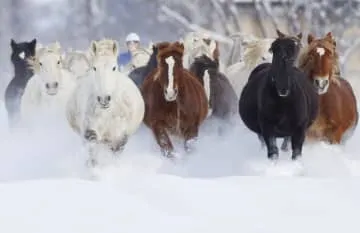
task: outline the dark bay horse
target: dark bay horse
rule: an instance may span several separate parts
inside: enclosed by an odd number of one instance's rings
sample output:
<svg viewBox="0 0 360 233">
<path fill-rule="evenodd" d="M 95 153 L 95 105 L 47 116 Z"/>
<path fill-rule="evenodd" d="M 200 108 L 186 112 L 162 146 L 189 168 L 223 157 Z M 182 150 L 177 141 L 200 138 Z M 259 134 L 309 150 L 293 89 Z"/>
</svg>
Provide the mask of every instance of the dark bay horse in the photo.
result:
<svg viewBox="0 0 360 233">
<path fill-rule="evenodd" d="M 28 82 L 33 75 L 33 70 L 29 66 L 27 60 L 30 58 L 35 56 L 36 48 L 36 38 L 29 42 L 24 42 L 16 43 L 12 38 L 10 43 L 12 52 L 11 55 L 11 61 L 13 65 L 14 69 L 14 76 L 6 88 L 4 97 L 5 101 L 5 106 L 8 113 L 8 117 L 10 125 L 13 126 L 18 120 L 20 112 L 20 105 L 22 96 L 25 88 Z"/>
<path fill-rule="evenodd" d="M 236 94 L 233 88 L 228 79 L 224 74 L 219 71 L 219 64 L 218 60 L 214 60 L 205 55 L 199 56 L 201 57 L 196 57 L 194 61 L 191 65 L 189 69 L 199 80 L 204 87 L 206 81 L 209 81 L 210 92 L 209 105 L 212 110 L 212 116 L 216 117 L 220 119 L 228 119 L 233 116 L 238 112 L 238 99 Z M 204 78 L 208 75 L 208 80 Z"/>
<path fill-rule="evenodd" d="M 160 48 L 164 46 L 165 46 L 170 43 L 168 42 L 162 42 L 152 46 L 153 53 L 152 53 L 148 62 L 145 66 L 140 67 L 136 68 L 130 72 L 128 76 L 133 80 L 138 87 L 140 89 L 145 79 L 157 66 L 157 57 L 159 46 Z"/>
<path fill-rule="evenodd" d="M 205 120 L 208 112 L 208 105 L 204 89 L 201 84 L 193 74 L 183 68 L 182 61 L 184 50 L 183 43 L 175 42 L 159 47 L 157 58 L 158 66 L 145 80 L 142 86 L 142 92 L 145 103 L 145 113 L 144 122 L 153 132 L 157 142 L 161 149 L 163 155 L 170 158 L 175 156 L 174 147 L 169 137 L 169 133 L 178 135 L 185 139 L 184 146 L 186 151 L 190 152 L 193 146 L 192 142 L 196 140 L 201 123 Z"/>
<path fill-rule="evenodd" d="M 350 83 L 340 76 L 338 56 L 336 46 L 336 42 L 332 36 L 331 31 L 323 38 L 316 39 L 312 34 L 308 34 L 308 45 L 301 54 L 299 61 L 299 67 L 307 74 L 307 78 L 312 82 L 318 93 L 319 111 L 316 119 L 314 123 L 309 129 L 306 137 L 311 140 L 325 140 L 332 144 L 339 144 L 349 137 L 356 127 L 358 122 L 358 114 L 356 97 Z"/>
<path fill-rule="evenodd" d="M 246 126 L 264 139 L 267 149 L 267 155 L 269 159 L 277 159 L 279 155 L 278 148 L 276 142 L 276 137 L 291 137 L 292 151 L 292 159 L 295 160 L 301 156 L 306 131 L 315 119 L 318 109 L 317 95 L 315 89 L 304 73 L 294 66 L 294 62 L 297 57 L 298 51 L 297 41 L 289 37 L 279 35 L 279 37 L 272 44 L 270 50 L 273 54 L 273 58 L 272 63 L 264 63 L 255 68 L 251 73 L 248 82 L 243 89 L 239 101 L 239 111 L 241 118 Z"/>
</svg>

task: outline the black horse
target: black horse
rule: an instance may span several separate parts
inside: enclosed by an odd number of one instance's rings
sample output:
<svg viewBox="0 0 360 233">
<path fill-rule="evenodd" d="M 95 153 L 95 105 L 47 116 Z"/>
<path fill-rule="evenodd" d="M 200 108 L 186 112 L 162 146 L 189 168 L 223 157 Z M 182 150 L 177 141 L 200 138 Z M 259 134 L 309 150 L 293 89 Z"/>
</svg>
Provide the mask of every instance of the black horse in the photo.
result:
<svg viewBox="0 0 360 233">
<path fill-rule="evenodd" d="M 228 79 L 224 74 L 219 71 L 219 61 L 211 59 L 205 55 L 195 58 L 189 69 L 198 79 L 204 87 L 204 79 L 205 71 L 207 71 L 209 76 L 210 95 L 209 104 L 212 111 L 212 116 L 222 119 L 226 120 L 233 116 L 238 112 L 238 108 L 237 104 L 238 100 L 237 96 L 233 88 Z"/>
<path fill-rule="evenodd" d="M 128 76 L 132 79 L 139 89 L 140 89 L 145 79 L 157 66 L 157 61 L 158 47 L 155 45 L 154 44 L 152 48 L 153 52 L 150 57 L 148 63 L 144 66 L 136 68 L 130 72 Z"/>
<path fill-rule="evenodd" d="M 292 159 L 295 160 L 301 156 L 306 131 L 315 119 L 318 111 L 318 97 L 313 86 L 307 78 L 305 74 L 293 65 L 299 51 L 297 41 L 292 38 L 280 35 L 272 44 L 270 50 L 273 54 L 273 58 L 272 63 L 264 63 L 255 68 L 251 73 L 248 82 L 243 89 L 239 101 L 239 112 L 243 121 L 248 128 L 264 139 L 267 149 L 267 155 L 269 159 L 278 159 L 279 153 L 276 143 L 276 137 L 291 137 L 292 153 Z"/>
<path fill-rule="evenodd" d="M 9 83 L 5 91 L 5 106 L 7 110 L 10 125 L 14 125 L 17 121 L 19 117 L 20 105 L 22 96 L 25 88 L 28 82 L 33 75 L 33 71 L 29 68 L 27 60 L 31 57 L 35 56 L 36 48 L 36 38 L 29 42 L 24 42 L 16 43 L 12 38 L 10 43 L 12 51 L 11 57 L 11 61 L 13 65 L 14 69 L 14 77 Z"/>
</svg>

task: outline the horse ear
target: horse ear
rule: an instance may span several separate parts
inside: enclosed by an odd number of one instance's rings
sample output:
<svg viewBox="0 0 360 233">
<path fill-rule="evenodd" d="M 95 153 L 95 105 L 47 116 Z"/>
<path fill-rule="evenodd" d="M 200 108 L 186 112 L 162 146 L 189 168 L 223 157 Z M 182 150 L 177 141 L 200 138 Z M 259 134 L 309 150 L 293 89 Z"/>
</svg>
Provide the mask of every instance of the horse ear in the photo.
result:
<svg viewBox="0 0 360 233">
<path fill-rule="evenodd" d="M 96 55 L 97 51 L 97 45 L 96 41 L 91 41 L 90 48 L 91 53 L 95 55 Z"/>
<path fill-rule="evenodd" d="M 17 47 L 17 43 L 11 38 L 11 40 L 10 44 L 12 49 L 15 49 Z"/>
<path fill-rule="evenodd" d="M 307 40 L 309 45 L 315 38 L 312 34 L 309 34 Z"/>
<path fill-rule="evenodd" d="M 302 36 L 302 32 L 300 32 L 297 36 L 301 41 L 303 34 Z"/>
<path fill-rule="evenodd" d="M 117 41 L 113 41 L 113 45 L 112 50 L 113 50 L 113 54 L 117 56 L 118 55 L 119 47 Z"/>
<path fill-rule="evenodd" d="M 277 34 L 279 38 L 284 38 L 285 36 L 285 34 L 280 31 L 281 30 L 276 29 Z"/>
<path fill-rule="evenodd" d="M 217 44 L 215 40 L 211 40 L 209 46 L 210 52 L 213 53 L 214 53 L 215 49 L 217 48 Z"/>
<path fill-rule="evenodd" d="M 332 32 L 328 32 L 326 35 L 327 38 L 333 39 L 333 37 Z"/>
</svg>

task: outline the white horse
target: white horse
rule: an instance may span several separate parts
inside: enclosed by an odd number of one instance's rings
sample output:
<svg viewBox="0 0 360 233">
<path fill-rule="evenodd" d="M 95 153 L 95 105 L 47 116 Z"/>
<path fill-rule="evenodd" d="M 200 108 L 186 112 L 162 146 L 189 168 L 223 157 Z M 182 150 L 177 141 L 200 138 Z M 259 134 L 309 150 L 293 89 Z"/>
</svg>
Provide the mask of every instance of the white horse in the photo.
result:
<svg viewBox="0 0 360 233">
<path fill-rule="evenodd" d="M 88 71 L 90 68 L 89 54 L 85 52 L 77 50 L 71 50 L 73 49 L 69 50 L 68 50 L 64 58 L 63 64 L 64 68 L 65 68 L 72 73 L 77 78 L 85 76 Z"/>
<path fill-rule="evenodd" d="M 259 64 L 272 61 L 272 53 L 269 52 L 272 42 L 276 39 L 268 38 L 257 38 L 259 39 L 254 39 L 246 43 L 243 43 L 244 49 L 242 60 L 236 63 L 231 65 L 227 68 L 225 73 L 233 87 L 236 93 L 239 97 L 244 86 L 247 82 L 249 76 L 252 70 Z"/>
<path fill-rule="evenodd" d="M 193 63 L 195 58 L 204 55 L 212 59 L 218 59 L 220 64 L 220 69 L 218 69 L 222 72 L 224 70 L 224 66 L 220 60 L 219 54 L 218 43 L 214 40 L 210 38 L 207 34 L 196 32 L 190 32 L 186 34 L 184 38 L 180 39 L 180 40 L 184 45 L 183 64 L 184 68 L 189 69 L 190 65 Z M 213 44 L 211 43 L 215 42 L 216 44 L 216 53 L 214 53 Z"/>
<path fill-rule="evenodd" d="M 86 78 L 79 80 L 76 88 L 68 103 L 66 113 L 68 121 L 73 130 L 82 137 L 86 144 L 92 145 L 89 149 L 89 153 L 90 157 L 89 161 L 93 166 L 97 161 L 97 155 L 95 147 L 99 145 L 104 145 L 110 149 L 113 153 L 121 153 L 129 138 L 139 127 L 143 120 L 145 109 L 144 101 L 139 90 L 132 80 L 123 73 L 118 71 L 117 59 L 118 49 L 118 45 L 116 41 L 112 40 L 102 40 L 100 41 L 93 41 L 90 46 L 93 56 L 91 60 L 91 68 Z"/>
<path fill-rule="evenodd" d="M 30 66 L 34 72 L 34 76 L 29 81 L 24 91 L 21 103 L 21 115 L 24 117 L 31 116 L 33 112 L 37 112 L 38 110 L 43 111 L 53 110 L 63 112 L 69 97 L 74 89 L 76 81 L 74 76 L 69 72 L 62 68 L 61 45 L 57 42 L 46 46 L 44 46 L 38 49 L 35 57 L 28 60 Z"/>
</svg>

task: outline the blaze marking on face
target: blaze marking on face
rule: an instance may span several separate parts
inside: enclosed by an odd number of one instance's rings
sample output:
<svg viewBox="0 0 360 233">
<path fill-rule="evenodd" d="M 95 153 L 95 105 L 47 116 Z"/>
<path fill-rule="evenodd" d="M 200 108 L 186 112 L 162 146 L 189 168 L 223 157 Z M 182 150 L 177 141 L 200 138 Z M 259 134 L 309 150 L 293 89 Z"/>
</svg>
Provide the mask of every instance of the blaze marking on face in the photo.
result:
<svg viewBox="0 0 360 233">
<path fill-rule="evenodd" d="M 20 53 L 19 56 L 22 60 L 23 59 L 25 58 L 25 52 L 24 51 Z"/>
<path fill-rule="evenodd" d="M 165 59 L 166 64 L 167 62 L 168 68 L 168 80 L 167 93 L 170 97 L 174 95 L 175 94 L 174 87 L 174 78 L 173 73 L 175 61 L 173 57 L 171 56 L 169 56 L 169 57 Z"/>
<path fill-rule="evenodd" d="M 316 50 L 316 51 L 319 55 L 320 57 L 324 55 L 325 53 L 325 49 L 321 47 L 318 47 Z"/>
</svg>

